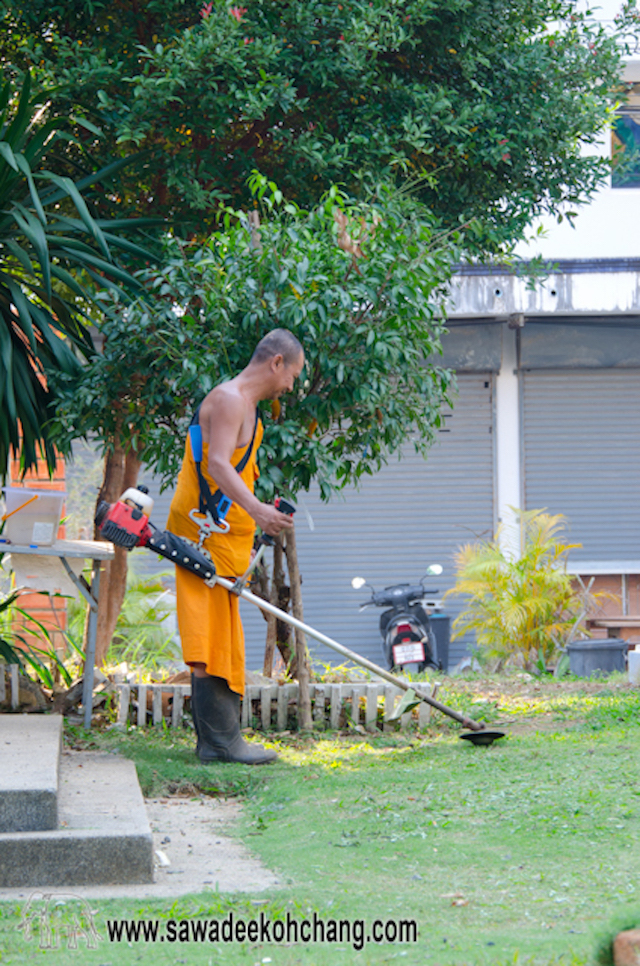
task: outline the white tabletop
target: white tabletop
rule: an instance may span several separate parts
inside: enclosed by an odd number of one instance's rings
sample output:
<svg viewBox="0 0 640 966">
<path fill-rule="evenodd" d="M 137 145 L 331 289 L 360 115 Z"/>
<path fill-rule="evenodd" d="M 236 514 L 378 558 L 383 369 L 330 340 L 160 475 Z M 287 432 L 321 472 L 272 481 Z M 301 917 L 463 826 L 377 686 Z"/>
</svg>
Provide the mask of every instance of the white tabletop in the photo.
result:
<svg viewBox="0 0 640 966">
<path fill-rule="evenodd" d="M 112 559 L 115 555 L 114 545 L 109 542 L 78 540 L 59 540 L 50 546 L 27 546 L 15 544 L 8 542 L 0 542 L 0 553 L 48 556 L 58 557 L 81 558 L 97 560 L 103 560 Z"/>
<path fill-rule="evenodd" d="M 628 560 L 620 561 L 603 559 L 595 561 L 576 561 L 569 560 L 567 566 L 567 573 L 589 576 L 610 575 L 633 575 L 640 574 L 640 560 L 632 561 Z"/>
</svg>

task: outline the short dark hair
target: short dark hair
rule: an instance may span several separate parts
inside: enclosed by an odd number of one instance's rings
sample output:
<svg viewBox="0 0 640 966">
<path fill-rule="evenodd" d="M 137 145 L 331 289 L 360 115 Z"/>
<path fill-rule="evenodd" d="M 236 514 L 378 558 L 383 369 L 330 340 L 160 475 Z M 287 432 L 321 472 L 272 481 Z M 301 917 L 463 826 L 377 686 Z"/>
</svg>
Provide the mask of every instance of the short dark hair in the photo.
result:
<svg viewBox="0 0 640 966">
<path fill-rule="evenodd" d="M 272 358 L 276 355 L 281 354 L 286 365 L 291 364 L 297 360 L 303 350 L 301 343 L 290 331 L 282 328 L 275 328 L 263 337 L 257 345 L 251 358 L 251 362 L 262 363 Z"/>
</svg>

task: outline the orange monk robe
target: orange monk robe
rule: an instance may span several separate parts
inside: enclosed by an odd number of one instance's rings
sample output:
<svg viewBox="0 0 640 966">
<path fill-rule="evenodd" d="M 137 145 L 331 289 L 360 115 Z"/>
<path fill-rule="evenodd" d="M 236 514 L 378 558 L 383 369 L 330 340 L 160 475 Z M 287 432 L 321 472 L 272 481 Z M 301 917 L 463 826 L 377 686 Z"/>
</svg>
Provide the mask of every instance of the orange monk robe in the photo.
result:
<svg viewBox="0 0 640 966">
<path fill-rule="evenodd" d="M 176 567 L 177 616 L 184 659 L 186 664 L 203 663 L 209 675 L 225 678 L 232 691 L 244 694 L 245 672 L 244 635 L 239 613 L 239 598 L 220 586 L 208 587 L 201 578 L 180 567 Z M 203 546 L 210 552 L 218 575 L 232 579 L 244 573 L 249 564 L 256 524 L 247 512 L 234 503 L 229 510 L 226 519 L 230 526 L 229 533 L 215 533 L 205 541 Z M 189 517 L 190 511 L 199 507 L 199 483 L 190 443 L 187 438 L 185 454 L 167 524 L 167 530 L 196 542 L 199 538 L 198 526 Z M 256 456 L 263 434 L 263 424 L 259 423 L 249 459 L 240 476 L 251 492 L 259 475 Z M 208 473 L 208 444 L 204 443 L 201 469 L 213 495 L 219 487 Z M 236 466 L 244 454 L 246 446 L 235 449 L 231 462 Z"/>
</svg>

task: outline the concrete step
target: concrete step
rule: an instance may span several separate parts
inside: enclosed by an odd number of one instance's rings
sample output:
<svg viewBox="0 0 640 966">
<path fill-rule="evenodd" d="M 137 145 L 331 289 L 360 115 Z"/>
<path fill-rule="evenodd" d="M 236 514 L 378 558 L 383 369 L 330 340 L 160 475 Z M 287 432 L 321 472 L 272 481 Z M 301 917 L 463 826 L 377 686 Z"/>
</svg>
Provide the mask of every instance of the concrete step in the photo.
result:
<svg viewBox="0 0 640 966">
<path fill-rule="evenodd" d="M 0 833 L 56 829 L 58 822 L 57 796 L 62 735 L 62 719 L 61 715 L 3 714 L 0 718 Z"/>
<path fill-rule="evenodd" d="M 151 832 L 134 764 L 114 756 L 80 752 L 63 752 L 60 762 L 57 829 L 40 831 L 8 832 L 0 834 L 0 888 L 146 883 L 153 882 L 153 852 Z"/>
</svg>

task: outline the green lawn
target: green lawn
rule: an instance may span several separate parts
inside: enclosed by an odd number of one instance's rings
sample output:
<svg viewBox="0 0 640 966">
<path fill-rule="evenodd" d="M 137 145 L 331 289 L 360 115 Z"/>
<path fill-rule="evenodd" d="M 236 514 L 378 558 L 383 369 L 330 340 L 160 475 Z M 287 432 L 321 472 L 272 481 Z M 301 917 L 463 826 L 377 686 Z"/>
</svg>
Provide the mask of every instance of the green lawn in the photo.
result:
<svg viewBox="0 0 640 966">
<path fill-rule="evenodd" d="M 477 681 L 450 688 L 444 699 L 479 715 L 508 724 L 509 737 L 489 748 L 473 748 L 457 739 L 458 732 L 441 718 L 425 736 L 384 735 L 373 739 L 335 735 L 282 739 L 280 762 L 268 768 L 195 764 L 189 735 L 108 732 L 93 739 L 99 747 L 117 748 L 136 760 L 143 787 L 150 792 L 192 788 L 245 797 L 244 819 L 238 833 L 269 867 L 278 871 L 286 885 L 257 899 L 209 892 L 174 902 L 105 901 L 93 904 L 102 937 L 106 918 L 141 917 L 165 921 L 226 916 L 311 917 L 363 920 L 366 933 L 375 920 L 415 920 L 419 933 L 417 943 L 358 944 L 359 932 L 335 944 L 233 943 L 109 943 L 104 937 L 96 950 L 41 951 L 16 931 L 19 909 L 12 903 L 0 904 L 0 963 L 22 963 L 26 955 L 50 964 L 101 966 L 142 963 L 244 964 L 441 964 L 583 964 L 591 961 L 600 934 L 607 935 L 616 916 L 623 923 L 640 922 L 640 692 L 621 683 L 541 684 L 513 678 L 506 682 Z"/>
</svg>

